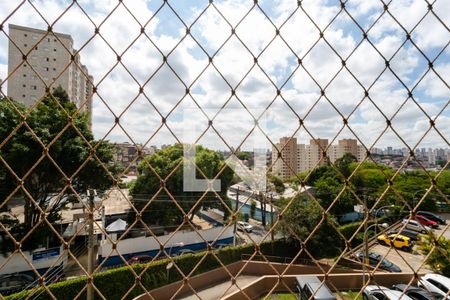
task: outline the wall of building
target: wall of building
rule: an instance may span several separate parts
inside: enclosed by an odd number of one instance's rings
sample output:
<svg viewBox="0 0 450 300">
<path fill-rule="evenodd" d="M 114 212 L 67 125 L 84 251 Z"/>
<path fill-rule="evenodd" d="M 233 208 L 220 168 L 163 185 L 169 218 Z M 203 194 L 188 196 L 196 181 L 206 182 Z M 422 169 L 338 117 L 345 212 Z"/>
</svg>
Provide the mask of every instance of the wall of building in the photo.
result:
<svg viewBox="0 0 450 300">
<path fill-rule="evenodd" d="M 76 53 L 73 47 L 73 40 L 70 35 L 59 33 L 52 33 L 42 30 L 10 24 L 9 29 L 8 62 L 7 95 L 11 98 L 28 106 L 30 106 L 43 97 L 46 92 L 46 87 L 52 90 L 60 86 L 67 92 L 70 100 L 74 102 L 81 111 L 88 112 L 90 116 L 89 121 L 91 125 L 92 105 L 92 88 L 93 78 L 89 75 L 86 67 L 81 64 L 80 55 Z M 74 55 L 74 60 L 72 63 L 72 55 Z"/>
</svg>

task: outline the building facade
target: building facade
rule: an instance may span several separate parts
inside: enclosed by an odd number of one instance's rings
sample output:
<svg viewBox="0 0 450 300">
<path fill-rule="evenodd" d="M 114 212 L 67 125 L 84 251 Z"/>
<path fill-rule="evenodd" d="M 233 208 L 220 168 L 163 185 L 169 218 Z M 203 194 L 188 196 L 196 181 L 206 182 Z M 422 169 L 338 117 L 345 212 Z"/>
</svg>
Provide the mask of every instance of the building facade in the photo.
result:
<svg viewBox="0 0 450 300">
<path fill-rule="evenodd" d="M 272 147 L 272 173 L 284 179 L 294 175 L 299 172 L 307 171 L 325 164 L 329 161 L 333 163 L 347 153 L 351 153 L 356 157 L 358 161 L 363 161 L 366 156 L 366 151 L 364 147 L 358 144 L 356 139 L 345 139 L 339 140 L 337 145 L 329 145 L 328 139 L 311 139 L 308 145 L 302 144 L 297 144 L 297 138 L 290 138 L 284 137 L 279 140 L 281 141 Z M 280 158 L 278 157 L 278 153 L 280 153 Z"/>
<path fill-rule="evenodd" d="M 142 160 L 144 158 L 148 155 L 152 154 L 156 152 L 156 148 L 152 146 L 152 147 L 148 148 L 146 147 L 142 148 L 142 145 L 135 145 L 128 142 L 122 143 L 115 143 L 116 150 L 114 156 L 114 161 L 123 167 L 127 171 L 124 173 L 131 175 L 137 175 L 137 167 Z M 138 149 L 142 150 L 140 157 Z"/>
<path fill-rule="evenodd" d="M 51 33 L 47 31 L 10 24 L 9 29 L 8 64 L 7 95 L 14 100 L 29 106 L 33 104 L 45 95 L 46 88 L 52 90 L 60 86 L 67 92 L 70 100 L 74 102 L 81 111 L 88 112 L 91 124 L 93 85 L 93 77 L 89 75 L 88 69 L 81 63 L 80 56 L 73 47 L 73 40 L 70 35 L 61 33 Z"/>
</svg>

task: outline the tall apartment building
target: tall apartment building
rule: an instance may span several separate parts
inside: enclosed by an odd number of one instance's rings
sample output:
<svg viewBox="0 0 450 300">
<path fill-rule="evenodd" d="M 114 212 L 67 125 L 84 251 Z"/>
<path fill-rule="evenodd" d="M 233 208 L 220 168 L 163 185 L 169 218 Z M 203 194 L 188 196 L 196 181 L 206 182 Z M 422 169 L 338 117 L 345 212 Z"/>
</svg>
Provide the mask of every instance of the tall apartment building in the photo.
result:
<svg viewBox="0 0 450 300">
<path fill-rule="evenodd" d="M 358 149 L 357 140 L 353 139 L 341 139 L 343 140 L 339 140 L 337 145 L 332 145 L 328 151 L 328 154 L 331 162 L 335 162 L 338 158 L 342 157 L 345 153 L 350 153 L 354 155 L 356 157 L 358 157 Z"/>
<path fill-rule="evenodd" d="M 340 158 L 346 153 L 350 153 L 354 155 L 358 161 L 362 161 L 365 159 L 366 151 L 364 147 L 357 144 L 357 140 L 353 139 L 345 139 L 339 140 L 337 145 L 328 145 L 328 139 L 311 139 L 309 145 L 301 144 L 297 144 L 297 138 L 280 138 L 280 142 L 275 145 L 272 150 L 272 159 L 273 163 L 277 158 L 279 149 L 284 162 L 280 158 L 275 162 L 272 168 L 272 173 L 282 178 L 286 178 L 292 176 L 296 173 L 312 169 L 325 164 L 329 161 L 333 163 Z M 326 149 L 326 156 L 324 156 L 324 152 Z"/>
<path fill-rule="evenodd" d="M 73 48 L 73 40 L 70 35 L 61 33 L 50 33 L 46 31 L 32 28 L 9 24 L 8 70 L 9 77 L 7 93 L 9 97 L 19 102 L 29 106 L 42 97 L 45 93 L 47 87 L 54 89 L 60 85 L 67 92 L 69 97 L 81 110 L 89 113 L 89 117 L 90 123 L 92 112 L 93 77 L 89 75 L 88 70 L 85 66 L 81 64 L 80 57 Z"/>
<path fill-rule="evenodd" d="M 298 172 L 298 152 L 297 147 L 298 147 L 296 138 L 283 137 L 273 148 L 272 153 L 272 162 L 273 164 L 272 169 L 274 174 L 276 174 L 282 178 L 287 178 L 294 175 Z M 281 153 L 279 158 L 278 153 Z"/>
</svg>

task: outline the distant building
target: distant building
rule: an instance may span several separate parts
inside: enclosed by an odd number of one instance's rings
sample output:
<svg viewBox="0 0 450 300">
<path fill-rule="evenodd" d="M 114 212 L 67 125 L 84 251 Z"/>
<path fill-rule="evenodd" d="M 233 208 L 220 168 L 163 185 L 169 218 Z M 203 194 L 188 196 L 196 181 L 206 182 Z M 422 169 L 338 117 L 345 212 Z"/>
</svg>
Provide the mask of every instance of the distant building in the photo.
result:
<svg viewBox="0 0 450 300">
<path fill-rule="evenodd" d="M 31 105 L 45 95 L 47 86 L 51 91 L 60 85 L 67 92 L 70 100 L 74 102 L 81 111 L 89 113 L 89 124 L 91 125 L 93 87 L 93 77 L 89 75 L 88 69 L 81 63 L 79 54 L 73 48 L 73 40 L 70 35 L 61 33 L 49 33 L 48 31 L 15 25 L 9 23 L 8 72 L 9 76 L 7 93 L 9 97 L 28 106 Z"/>
<path fill-rule="evenodd" d="M 115 143 L 116 148 L 116 152 L 114 156 L 114 161 L 120 165 L 126 170 L 125 174 L 137 174 L 137 167 L 142 160 L 146 156 L 155 153 L 156 151 L 155 147 L 146 148 L 142 148 L 142 145 L 134 145 L 128 142 L 122 143 Z M 141 151 L 141 155 L 139 155 L 139 150 Z"/>
<path fill-rule="evenodd" d="M 296 138 L 283 137 L 272 149 L 272 163 L 274 164 L 272 168 L 274 174 L 276 174 L 282 178 L 287 178 L 296 174 L 299 170 L 298 165 L 298 156 L 299 156 L 297 148 L 298 147 Z"/>
<path fill-rule="evenodd" d="M 338 159 L 345 155 L 343 154 L 349 153 L 353 155 L 357 158 L 358 158 L 358 147 L 357 140 L 355 139 L 341 139 L 343 140 L 339 140 L 337 145 L 333 145 L 329 147 L 328 153 L 330 160 L 333 163 Z"/>
</svg>

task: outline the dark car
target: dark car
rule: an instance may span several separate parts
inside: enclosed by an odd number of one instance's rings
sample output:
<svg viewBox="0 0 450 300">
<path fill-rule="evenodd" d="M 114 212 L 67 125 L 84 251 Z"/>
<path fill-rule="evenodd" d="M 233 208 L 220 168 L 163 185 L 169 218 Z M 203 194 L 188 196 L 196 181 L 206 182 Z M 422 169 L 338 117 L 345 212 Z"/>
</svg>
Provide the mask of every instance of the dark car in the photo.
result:
<svg viewBox="0 0 450 300">
<path fill-rule="evenodd" d="M 144 255 L 140 256 L 134 256 L 126 262 L 131 265 L 132 264 L 137 264 L 137 263 L 141 264 L 151 262 L 153 259 L 153 257 L 147 255 Z"/>
<path fill-rule="evenodd" d="M 400 268 L 388 260 L 383 258 L 382 256 L 375 253 L 370 252 L 369 255 L 369 264 L 372 266 L 377 266 L 380 261 L 381 261 L 379 268 L 392 272 L 401 272 Z M 362 263 L 364 259 L 364 252 L 360 252 L 356 254 L 356 256 Z"/>
<path fill-rule="evenodd" d="M 430 220 L 434 221 L 441 225 L 445 225 L 446 223 L 445 219 L 433 213 L 426 211 L 419 211 L 415 214 L 418 215 L 420 215 L 425 217 Z"/>
<path fill-rule="evenodd" d="M 406 295 L 415 300 L 441 300 L 442 296 L 439 294 L 427 291 L 427 290 L 413 286 L 409 286 L 405 284 L 397 284 L 392 287 L 393 290 L 397 290 L 405 293 Z"/>
<path fill-rule="evenodd" d="M 393 230 L 388 232 L 388 234 L 400 234 L 410 238 L 411 240 L 415 241 L 419 240 L 418 234 L 420 234 L 416 231 L 409 230 L 405 228 L 406 229 L 398 230 Z"/>
<path fill-rule="evenodd" d="M 4 296 L 21 291 L 26 288 L 31 288 L 36 286 L 37 282 L 34 278 L 30 276 L 25 274 L 21 274 L 17 273 L 17 274 L 0 275 L 0 295 Z"/>
</svg>

